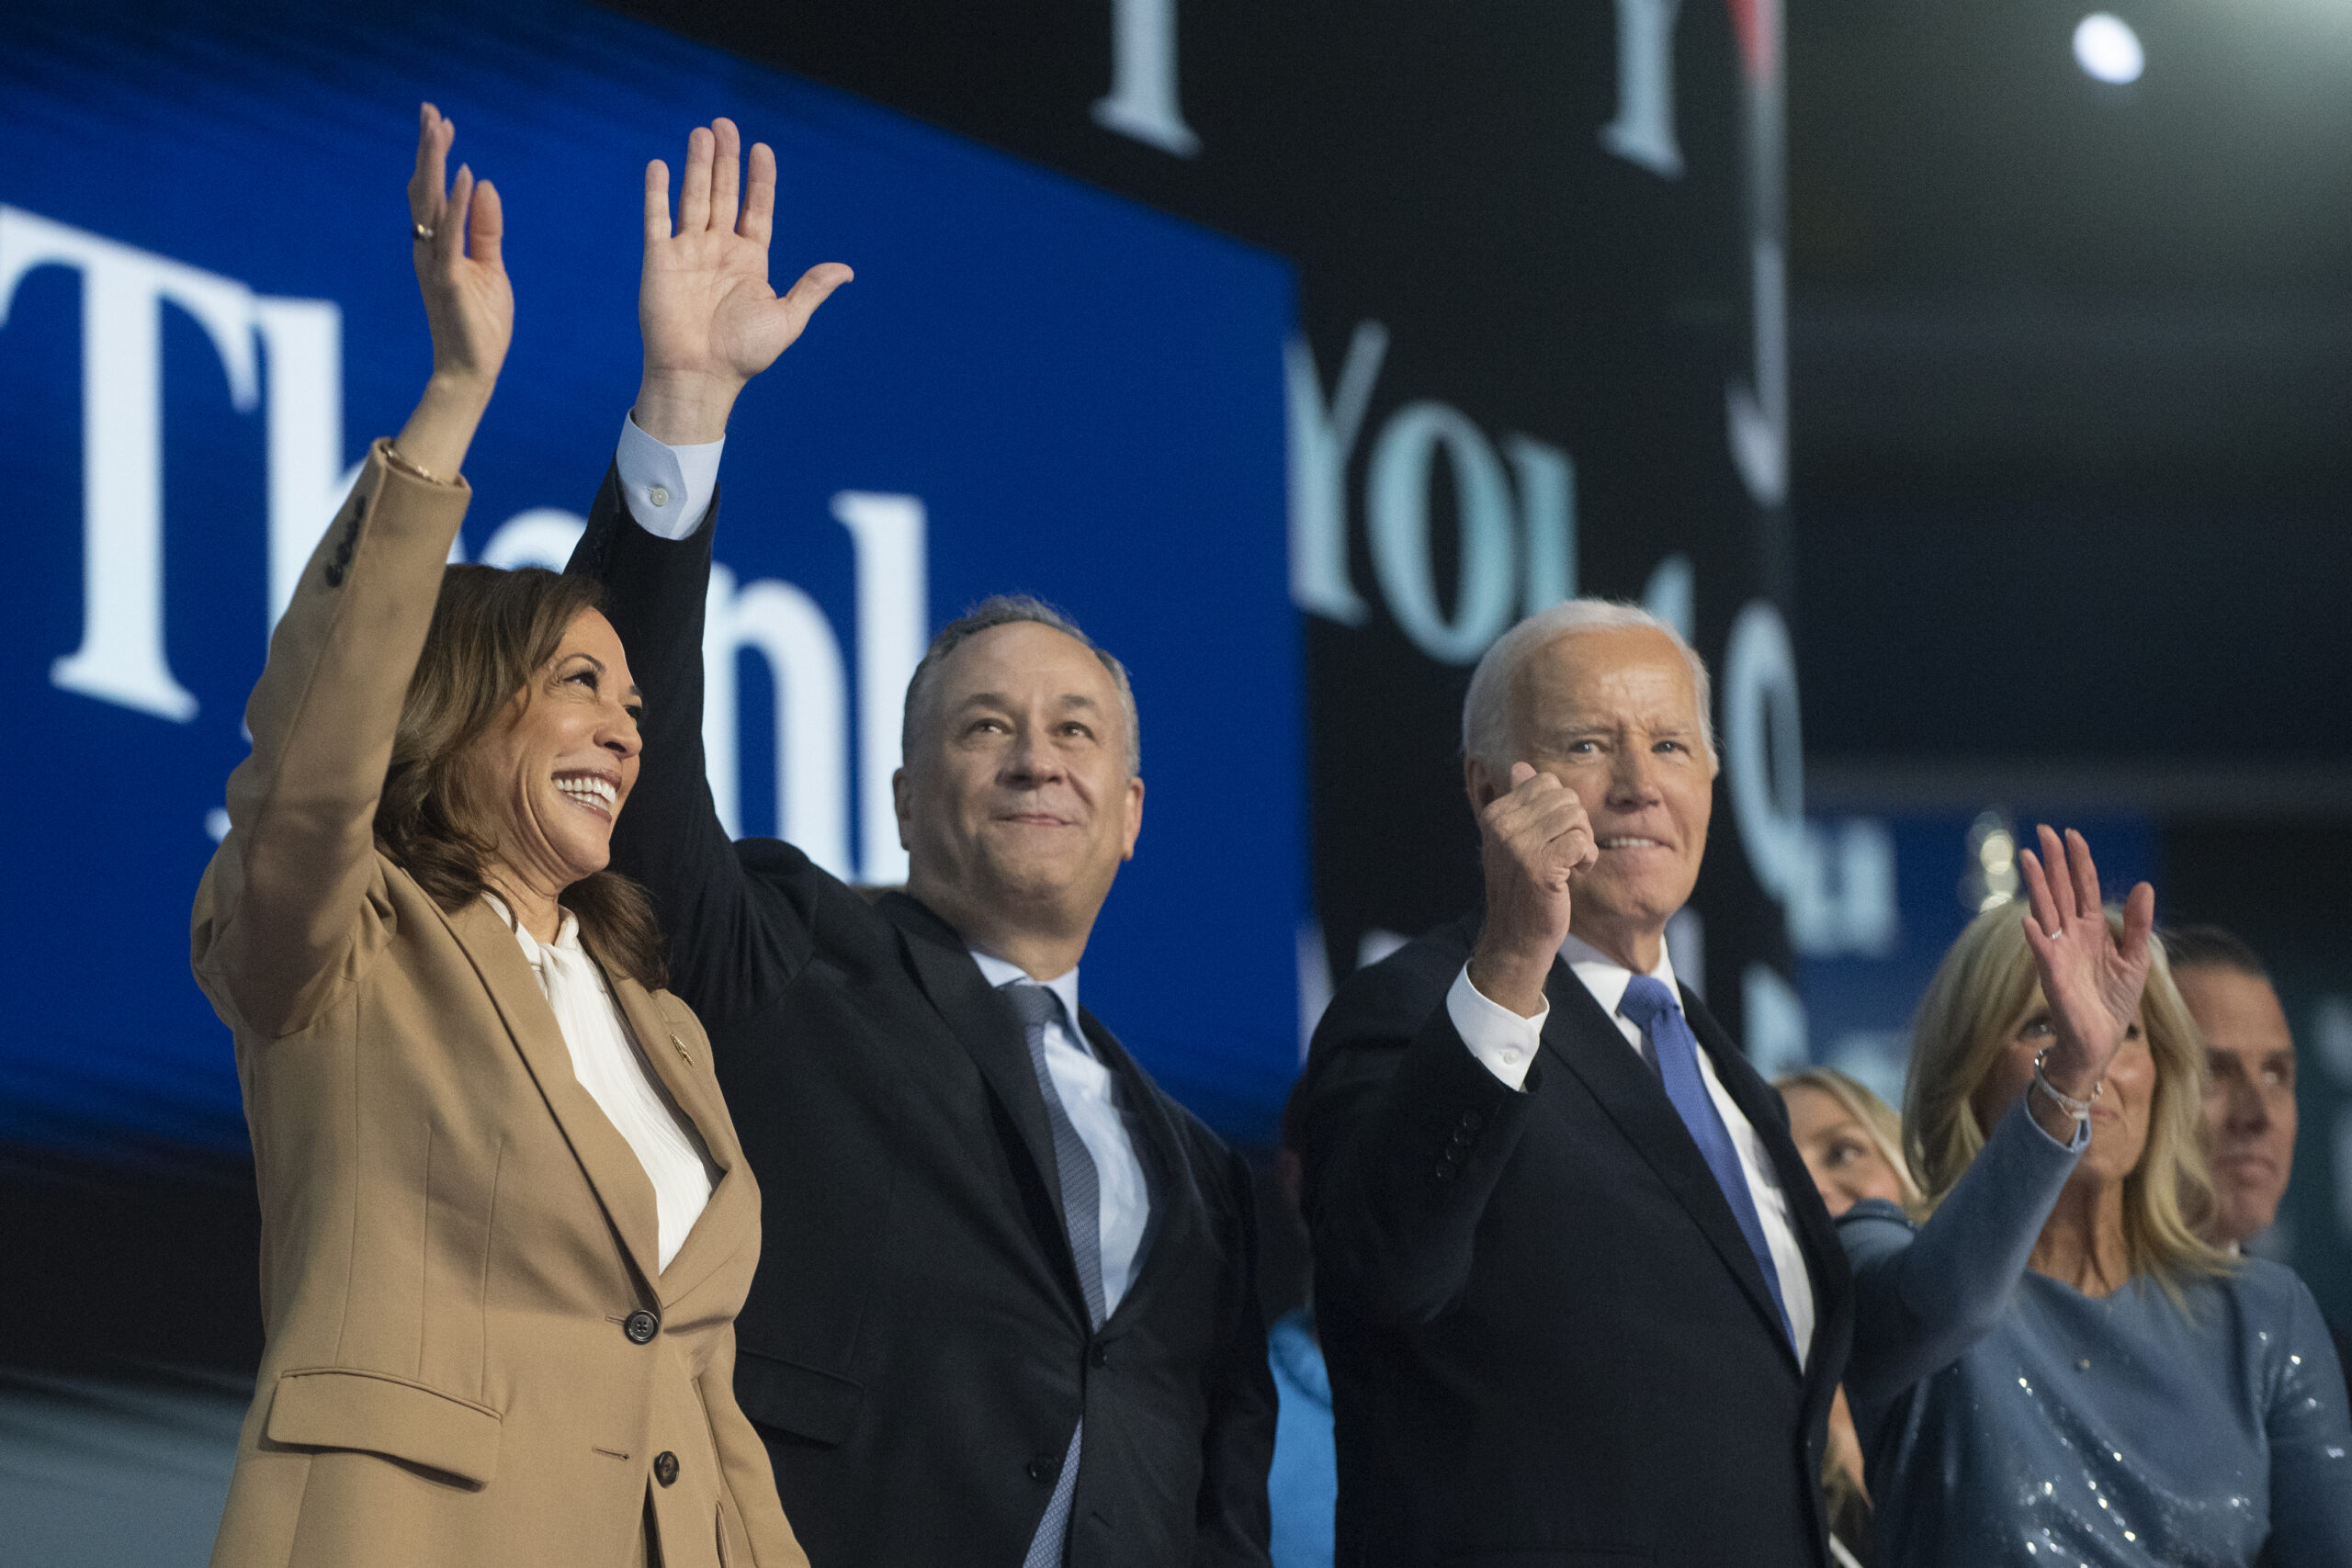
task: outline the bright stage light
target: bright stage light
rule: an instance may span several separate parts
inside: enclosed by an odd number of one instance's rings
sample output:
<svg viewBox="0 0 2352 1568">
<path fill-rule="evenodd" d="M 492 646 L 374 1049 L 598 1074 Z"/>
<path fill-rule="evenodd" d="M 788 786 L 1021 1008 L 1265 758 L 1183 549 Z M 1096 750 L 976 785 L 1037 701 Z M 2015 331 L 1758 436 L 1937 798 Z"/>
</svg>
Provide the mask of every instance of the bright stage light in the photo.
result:
<svg viewBox="0 0 2352 1568">
<path fill-rule="evenodd" d="M 2125 21 L 2111 14 L 2101 12 L 2085 17 L 2073 35 L 2073 52 L 2081 68 L 2093 78 L 2109 84 L 2127 85 L 2137 80 L 2144 69 L 2144 52 L 2136 33 Z"/>
</svg>

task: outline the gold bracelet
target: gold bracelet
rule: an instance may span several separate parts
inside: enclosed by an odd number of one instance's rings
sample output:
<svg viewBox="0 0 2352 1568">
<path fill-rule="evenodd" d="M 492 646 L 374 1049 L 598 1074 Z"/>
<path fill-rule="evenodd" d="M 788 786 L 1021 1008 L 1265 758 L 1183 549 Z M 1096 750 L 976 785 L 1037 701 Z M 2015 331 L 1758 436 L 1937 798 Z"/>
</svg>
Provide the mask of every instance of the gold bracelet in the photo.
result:
<svg viewBox="0 0 2352 1568">
<path fill-rule="evenodd" d="M 445 482 L 436 476 L 420 467 L 401 454 L 393 443 L 387 439 L 384 448 L 387 457 L 391 466 L 408 474 L 429 483 L 440 484 Z"/>
</svg>

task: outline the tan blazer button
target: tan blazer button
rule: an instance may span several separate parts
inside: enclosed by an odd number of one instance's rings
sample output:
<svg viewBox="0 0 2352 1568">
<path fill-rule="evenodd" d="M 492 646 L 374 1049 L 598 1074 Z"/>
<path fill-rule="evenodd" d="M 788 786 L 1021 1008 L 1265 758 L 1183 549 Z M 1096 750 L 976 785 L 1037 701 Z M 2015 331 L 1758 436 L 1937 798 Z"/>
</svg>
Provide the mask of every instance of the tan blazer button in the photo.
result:
<svg viewBox="0 0 2352 1568">
<path fill-rule="evenodd" d="M 659 1320 L 651 1311 L 639 1309 L 628 1315 L 623 1324 L 624 1331 L 628 1339 L 640 1346 L 651 1342 L 660 1331 Z"/>
<path fill-rule="evenodd" d="M 653 1464 L 653 1472 L 658 1482 L 665 1488 L 673 1484 L 679 1473 L 679 1461 L 673 1452 L 665 1450 L 656 1456 Z"/>
</svg>

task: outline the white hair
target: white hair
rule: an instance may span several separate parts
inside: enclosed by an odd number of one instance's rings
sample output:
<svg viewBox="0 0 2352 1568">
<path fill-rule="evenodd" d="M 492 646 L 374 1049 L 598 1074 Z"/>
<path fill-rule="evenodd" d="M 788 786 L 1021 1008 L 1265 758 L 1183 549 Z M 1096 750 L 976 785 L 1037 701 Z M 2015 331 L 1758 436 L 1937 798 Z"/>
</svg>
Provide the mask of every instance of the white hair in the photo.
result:
<svg viewBox="0 0 2352 1568">
<path fill-rule="evenodd" d="M 1691 677 L 1704 749 L 1711 762 L 1717 757 L 1712 717 L 1711 679 L 1705 663 L 1676 627 L 1637 604 L 1581 597 L 1557 604 L 1521 620 L 1489 647 L 1476 668 L 1465 696 L 1463 717 L 1463 752 L 1498 773 L 1506 773 L 1513 760 L 1509 696 L 1515 675 L 1527 658 L 1566 634 L 1584 630 L 1645 626 L 1667 635 L 1685 660 Z"/>
</svg>

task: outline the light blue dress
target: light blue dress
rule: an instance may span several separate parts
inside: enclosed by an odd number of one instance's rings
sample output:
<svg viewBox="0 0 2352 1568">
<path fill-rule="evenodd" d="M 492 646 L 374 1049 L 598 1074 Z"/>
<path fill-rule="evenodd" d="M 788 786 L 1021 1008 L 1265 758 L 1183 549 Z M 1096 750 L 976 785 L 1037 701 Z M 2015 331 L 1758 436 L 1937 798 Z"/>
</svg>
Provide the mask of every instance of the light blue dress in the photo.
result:
<svg viewBox="0 0 2352 1568">
<path fill-rule="evenodd" d="M 2099 1299 L 2027 1269 L 2027 1258 L 2080 1153 L 2045 1134 L 2020 1104 L 2003 1119 L 1969 1170 L 1923 1227 L 1883 1201 L 1860 1202 L 1838 1222 L 1858 1291 L 1855 1341 L 1846 1385 L 1864 1451 L 1884 1568 L 2352 1568 L 2352 1432 L 2345 1381 L 2319 1309 L 2301 1281 L 2278 1264 L 2250 1258 L 2233 1274 L 2185 1286 L 2186 1314 L 2146 1275 Z"/>
</svg>

